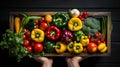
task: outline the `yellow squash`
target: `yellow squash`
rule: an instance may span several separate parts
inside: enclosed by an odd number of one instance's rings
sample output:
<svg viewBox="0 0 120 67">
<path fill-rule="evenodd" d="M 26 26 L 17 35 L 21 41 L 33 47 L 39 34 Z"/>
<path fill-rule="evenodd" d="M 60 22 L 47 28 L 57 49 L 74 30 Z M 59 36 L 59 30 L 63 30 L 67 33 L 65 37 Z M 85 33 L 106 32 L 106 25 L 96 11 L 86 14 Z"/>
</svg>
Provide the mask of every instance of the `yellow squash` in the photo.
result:
<svg viewBox="0 0 120 67">
<path fill-rule="evenodd" d="M 20 29 L 20 17 L 15 17 L 15 23 L 14 21 L 15 25 L 15 30 L 16 34 L 18 34 Z"/>
</svg>

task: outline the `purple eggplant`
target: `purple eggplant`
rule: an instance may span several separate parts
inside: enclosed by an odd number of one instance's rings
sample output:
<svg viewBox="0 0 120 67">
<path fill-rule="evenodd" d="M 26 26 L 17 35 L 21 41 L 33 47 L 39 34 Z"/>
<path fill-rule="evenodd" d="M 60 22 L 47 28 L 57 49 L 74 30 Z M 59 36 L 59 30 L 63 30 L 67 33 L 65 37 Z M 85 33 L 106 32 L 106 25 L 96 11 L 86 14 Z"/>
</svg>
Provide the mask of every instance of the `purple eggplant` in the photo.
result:
<svg viewBox="0 0 120 67">
<path fill-rule="evenodd" d="M 67 44 L 71 42 L 73 39 L 73 35 L 71 31 L 67 30 L 63 30 L 61 33 L 60 38 L 61 41 Z"/>
</svg>

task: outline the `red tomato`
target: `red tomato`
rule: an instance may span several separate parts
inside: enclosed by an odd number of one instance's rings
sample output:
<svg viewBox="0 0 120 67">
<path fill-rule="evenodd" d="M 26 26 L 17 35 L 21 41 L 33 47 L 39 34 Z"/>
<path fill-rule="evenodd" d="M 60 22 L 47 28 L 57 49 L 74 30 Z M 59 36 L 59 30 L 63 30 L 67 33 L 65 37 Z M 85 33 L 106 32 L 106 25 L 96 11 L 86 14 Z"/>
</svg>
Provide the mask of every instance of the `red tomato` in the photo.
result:
<svg viewBox="0 0 120 67">
<path fill-rule="evenodd" d="M 97 33 L 93 36 L 96 38 L 100 37 L 99 36 L 99 34 Z"/>
<path fill-rule="evenodd" d="M 46 30 L 48 26 L 49 25 L 45 22 L 41 22 L 40 25 L 40 29 L 42 30 Z"/>
<path fill-rule="evenodd" d="M 43 45 L 40 43 L 35 43 L 33 47 L 35 52 L 41 52 L 43 49 Z"/>
<path fill-rule="evenodd" d="M 102 35 L 99 31 L 98 33 L 100 37 Z"/>
<path fill-rule="evenodd" d="M 101 34 L 102 33 L 98 32 L 94 35 L 95 38 L 99 38 L 97 37 L 101 36 Z"/>
<path fill-rule="evenodd" d="M 31 44 L 32 48 L 34 46 L 36 42 L 34 41 L 32 41 Z"/>
<path fill-rule="evenodd" d="M 84 15 L 84 18 L 88 18 L 88 15 Z"/>
<path fill-rule="evenodd" d="M 98 46 L 101 42 L 101 40 L 97 40 L 96 43 Z"/>
<path fill-rule="evenodd" d="M 26 35 L 23 35 L 23 39 L 25 40 L 27 38 Z"/>
<path fill-rule="evenodd" d="M 40 22 L 44 22 L 45 20 L 45 18 L 43 16 L 40 20 Z"/>
<path fill-rule="evenodd" d="M 23 31 L 25 34 L 27 31 L 27 29 L 24 28 Z"/>
<path fill-rule="evenodd" d="M 87 39 L 91 39 L 91 36 L 90 35 L 86 36 L 89 38 Z"/>
<path fill-rule="evenodd" d="M 25 36 L 26 35 L 28 37 L 32 34 L 30 32 L 26 32 Z"/>
<path fill-rule="evenodd" d="M 86 12 L 83 12 L 83 15 L 88 15 L 88 12 L 84 11 Z"/>
<path fill-rule="evenodd" d="M 28 46 L 30 45 L 30 41 L 26 39 L 27 40 L 24 40 L 23 46 L 27 47 Z"/>
<path fill-rule="evenodd" d="M 80 14 L 78 17 L 79 19 L 83 18 Z"/>
<path fill-rule="evenodd" d="M 27 46 L 27 49 L 30 54 L 32 51 L 32 46 Z"/>
<path fill-rule="evenodd" d="M 97 50 L 97 44 L 92 42 L 88 44 L 87 48 L 88 52 L 93 53 L 95 53 Z"/>
<path fill-rule="evenodd" d="M 35 19 L 35 23 L 38 24 L 39 24 L 39 20 L 37 19 Z"/>
<path fill-rule="evenodd" d="M 86 19 L 82 17 L 81 20 L 82 21 L 84 21 Z"/>
<path fill-rule="evenodd" d="M 91 38 L 90 37 L 90 42 L 94 42 L 95 44 L 95 39 Z"/>
</svg>

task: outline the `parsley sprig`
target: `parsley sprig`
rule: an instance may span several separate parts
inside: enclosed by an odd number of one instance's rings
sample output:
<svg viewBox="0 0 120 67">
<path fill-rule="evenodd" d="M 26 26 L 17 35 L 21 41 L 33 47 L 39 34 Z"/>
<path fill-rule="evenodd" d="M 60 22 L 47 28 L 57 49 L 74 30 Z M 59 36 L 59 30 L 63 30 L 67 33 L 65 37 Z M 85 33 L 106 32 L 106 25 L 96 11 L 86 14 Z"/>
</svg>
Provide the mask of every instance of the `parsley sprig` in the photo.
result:
<svg viewBox="0 0 120 67">
<path fill-rule="evenodd" d="M 3 38 L 1 42 L 0 41 L 0 45 L 1 49 L 4 49 L 2 50 L 7 49 L 9 50 L 9 55 L 11 56 L 15 56 L 16 57 L 18 62 L 20 62 L 22 58 L 28 55 L 28 52 L 26 47 L 22 46 L 23 45 L 23 41 L 24 41 L 22 37 L 24 33 L 17 34 L 13 32 L 15 31 L 10 30 L 12 29 L 7 29 L 5 33 L 3 34 Z"/>
</svg>

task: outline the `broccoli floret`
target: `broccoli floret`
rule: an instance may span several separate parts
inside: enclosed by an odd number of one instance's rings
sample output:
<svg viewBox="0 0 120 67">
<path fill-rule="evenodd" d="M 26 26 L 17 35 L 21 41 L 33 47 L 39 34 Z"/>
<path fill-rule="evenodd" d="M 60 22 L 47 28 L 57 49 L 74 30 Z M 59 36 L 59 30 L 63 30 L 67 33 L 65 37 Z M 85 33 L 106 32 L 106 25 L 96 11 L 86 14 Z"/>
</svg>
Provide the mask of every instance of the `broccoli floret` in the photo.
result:
<svg viewBox="0 0 120 67">
<path fill-rule="evenodd" d="M 100 31 L 101 27 L 100 26 L 100 20 L 99 20 L 96 18 L 93 17 L 89 17 L 82 22 L 83 24 L 83 26 L 82 31 L 87 35 L 88 35 L 92 36 L 99 31 Z"/>
</svg>

